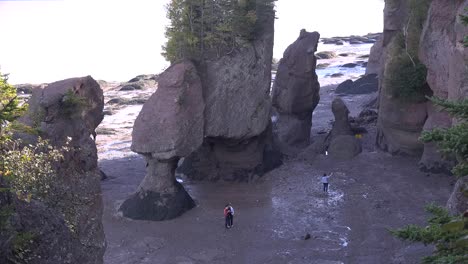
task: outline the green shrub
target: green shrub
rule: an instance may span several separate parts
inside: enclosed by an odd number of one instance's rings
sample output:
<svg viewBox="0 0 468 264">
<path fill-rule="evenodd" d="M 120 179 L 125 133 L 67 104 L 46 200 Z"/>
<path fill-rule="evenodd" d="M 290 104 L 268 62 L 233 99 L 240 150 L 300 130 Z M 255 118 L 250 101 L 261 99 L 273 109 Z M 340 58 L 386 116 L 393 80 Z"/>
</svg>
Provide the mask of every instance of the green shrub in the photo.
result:
<svg viewBox="0 0 468 264">
<path fill-rule="evenodd" d="M 425 245 L 432 244 L 436 244 L 436 249 L 433 255 L 423 258 L 423 263 L 444 263 L 448 264 L 467 263 L 468 259 L 468 218 L 461 216 L 451 216 L 445 208 L 431 204 L 426 207 L 426 210 L 432 215 L 428 220 L 428 226 L 422 227 L 414 225 L 409 225 L 401 229 L 393 230 L 390 232 L 397 237 L 407 241 L 424 243 Z"/>
<path fill-rule="evenodd" d="M 62 114 L 66 116 L 71 118 L 81 114 L 84 108 L 88 106 L 88 103 L 85 97 L 83 97 L 77 94 L 70 89 L 66 93 L 62 99 L 61 104 L 61 108 Z"/>
<path fill-rule="evenodd" d="M 430 90 L 426 83 L 427 68 L 419 61 L 418 56 L 421 34 L 428 12 L 431 1 L 425 0 L 409 0 L 408 5 L 409 13 L 408 18 L 403 25 L 401 32 L 396 35 L 389 46 L 389 55 L 390 59 L 386 66 L 384 78 L 384 84 L 394 97 L 405 101 L 416 102 L 426 101 L 425 97 L 430 94 Z"/>
<path fill-rule="evenodd" d="M 427 69 L 416 57 L 412 58 L 405 51 L 404 37 L 402 33 L 394 37 L 393 43 L 389 46 L 390 58 L 386 66 L 384 78 L 384 84 L 389 90 L 394 97 L 405 101 L 416 102 L 421 102 L 426 100 L 426 96 L 430 94 L 430 90 L 426 83 Z"/>
</svg>

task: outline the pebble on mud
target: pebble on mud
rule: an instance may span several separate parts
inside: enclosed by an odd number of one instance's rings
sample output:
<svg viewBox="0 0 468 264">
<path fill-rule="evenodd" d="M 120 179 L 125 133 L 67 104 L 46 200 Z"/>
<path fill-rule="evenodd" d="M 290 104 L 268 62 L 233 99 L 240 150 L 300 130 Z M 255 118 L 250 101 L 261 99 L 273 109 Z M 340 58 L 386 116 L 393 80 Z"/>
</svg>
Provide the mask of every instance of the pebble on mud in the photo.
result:
<svg viewBox="0 0 468 264">
<path fill-rule="evenodd" d="M 311 236 L 308 232 L 306 235 L 301 238 L 304 240 L 308 240 L 312 237 Z"/>
</svg>

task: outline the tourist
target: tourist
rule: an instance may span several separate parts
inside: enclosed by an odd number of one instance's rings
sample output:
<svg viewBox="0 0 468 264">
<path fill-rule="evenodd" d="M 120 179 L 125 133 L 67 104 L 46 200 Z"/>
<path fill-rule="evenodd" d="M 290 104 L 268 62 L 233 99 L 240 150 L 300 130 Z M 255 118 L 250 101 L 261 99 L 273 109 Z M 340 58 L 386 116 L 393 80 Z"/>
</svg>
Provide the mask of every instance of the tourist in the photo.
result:
<svg viewBox="0 0 468 264">
<path fill-rule="evenodd" d="M 230 203 L 229 205 L 229 209 L 228 207 L 229 211 L 228 213 L 229 215 L 229 225 L 232 229 L 233 225 L 233 223 L 234 209 Z"/>
<path fill-rule="evenodd" d="M 332 174 L 328 176 L 327 175 L 325 172 L 321 178 L 321 182 L 323 183 L 323 192 L 324 192 L 328 193 L 329 179 L 330 176 L 332 176 Z"/>
<path fill-rule="evenodd" d="M 224 208 L 225 225 L 226 228 L 230 228 L 231 227 L 230 223 L 231 221 L 231 217 L 232 215 L 230 209 L 230 204 L 227 204 Z"/>
</svg>

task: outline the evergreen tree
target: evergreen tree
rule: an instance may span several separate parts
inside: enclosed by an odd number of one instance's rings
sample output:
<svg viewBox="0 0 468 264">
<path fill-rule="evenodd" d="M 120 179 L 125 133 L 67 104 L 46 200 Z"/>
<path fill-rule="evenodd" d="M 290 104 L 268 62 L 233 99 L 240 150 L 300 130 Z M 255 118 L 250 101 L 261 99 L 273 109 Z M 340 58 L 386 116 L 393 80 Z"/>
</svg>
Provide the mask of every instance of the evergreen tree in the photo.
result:
<svg viewBox="0 0 468 264">
<path fill-rule="evenodd" d="M 246 42 L 254 40 L 256 36 L 261 30 L 261 24 L 267 16 L 274 16 L 274 2 L 277 0 L 172 0 L 167 7 L 167 15 L 171 23 L 166 29 L 166 36 L 168 40 L 163 49 L 162 55 L 171 63 L 184 58 L 200 61 L 206 56 L 210 56 L 215 55 L 219 56 L 232 53 L 236 49 L 242 47 Z"/>
</svg>

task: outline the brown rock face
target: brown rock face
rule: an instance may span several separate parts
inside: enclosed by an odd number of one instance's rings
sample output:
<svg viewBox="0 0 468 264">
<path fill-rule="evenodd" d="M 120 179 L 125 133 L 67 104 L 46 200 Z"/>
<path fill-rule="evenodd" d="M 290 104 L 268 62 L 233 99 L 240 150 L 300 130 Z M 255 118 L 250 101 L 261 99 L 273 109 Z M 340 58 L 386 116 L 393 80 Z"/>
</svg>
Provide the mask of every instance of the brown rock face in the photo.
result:
<svg viewBox="0 0 468 264">
<path fill-rule="evenodd" d="M 348 159 L 352 158 L 362 152 L 361 142 L 355 137 L 350 125 L 349 120 L 349 110 L 346 105 L 341 98 L 335 98 L 332 103 L 332 111 L 334 115 L 335 119 L 332 129 L 330 133 L 327 137 L 326 144 L 329 152 L 332 157 L 340 159 Z"/>
<path fill-rule="evenodd" d="M 382 57 L 383 51 L 383 37 L 379 37 L 378 41 L 373 45 L 370 51 L 370 55 L 368 61 L 365 74 L 367 75 L 370 74 L 377 74 L 377 75 L 381 73 L 381 68 L 383 56 Z"/>
<path fill-rule="evenodd" d="M 395 98 L 392 94 L 392 87 L 386 87 L 384 80 L 391 75 L 388 70 L 388 65 L 392 62 L 392 58 L 389 52 L 398 40 L 395 36 L 402 33 L 403 26 L 405 26 L 408 19 L 408 10 L 407 1 L 400 0 L 386 2 L 384 13 L 384 28 L 382 50 L 382 64 L 380 68 L 379 79 L 379 107 L 377 143 L 378 147 L 393 154 L 421 155 L 423 148 L 423 144 L 418 140 L 427 116 L 426 103 L 413 103 L 400 98 Z"/>
<path fill-rule="evenodd" d="M 202 93 L 202 88 L 200 79 L 193 64 L 187 60 L 180 63 L 173 65 L 160 75 L 158 89 L 145 104 L 135 122 L 132 137 L 132 150 L 145 156 L 147 163 L 147 174 L 136 192 L 122 204 L 120 209 L 126 217 L 142 220 L 165 220 L 174 218 L 195 206 L 194 202 L 181 185 L 176 181 L 175 172 L 179 158 L 188 155 L 200 147 L 203 141 L 204 113 L 205 106 Z"/>
<path fill-rule="evenodd" d="M 82 250 L 87 253 L 80 259 L 71 259 L 71 263 L 85 263 L 94 264 L 103 262 L 103 256 L 106 246 L 102 223 L 102 203 L 100 183 L 100 174 L 97 164 L 97 152 L 95 143 L 91 136 L 95 136 L 95 129 L 103 119 L 103 93 L 98 83 L 91 76 L 69 79 L 49 84 L 46 88 L 36 88 L 29 102 L 30 106 L 28 114 L 22 121 L 40 129 L 42 137 L 49 140 L 52 145 L 62 146 L 68 138 L 72 139 L 70 143 L 71 150 L 64 155 L 64 161 L 58 166 L 59 178 L 54 189 L 56 192 L 50 194 L 49 200 L 59 216 L 63 214 L 69 225 L 73 226 L 74 235 L 79 239 L 79 248 L 75 248 L 76 251 Z M 68 252 L 73 256 L 74 252 Z"/>
<path fill-rule="evenodd" d="M 351 129 L 351 127 L 349 123 L 349 110 L 344 102 L 341 98 L 335 98 L 332 103 L 332 111 L 334 115 L 335 121 L 332 128 L 331 134 L 332 138 L 337 136 L 340 135 L 354 135 Z"/>
<path fill-rule="evenodd" d="M 428 69 L 427 81 L 435 96 L 445 99 L 454 100 L 468 97 L 468 60 L 468 50 L 460 43 L 468 33 L 468 28 L 461 23 L 459 16 L 468 6 L 468 1 L 459 0 L 450 2 L 439 0 L 433 0 L 429 11 L 428 18 L 423 31 L 420 48 L 420 58 Z M 424 144 L 424 152 L 420 162 L 421 169 L 435 171 L 448 171 L 451 167 L 451 163 L 443 160 L 436 147 L 433 143 Z M 428 112 L 429 116 L 424 125 L 424 130 L 431 130 L 435 128 L 446 128 L 452 125 L 452 119 L 448 114 L 441 111 L 428 102 Z"/>
<path fill-rule="evenodd" d="M 278 141 L 282 151 L 289 152 L 288 149 L 293 148 L 303 148 L 310 144 L 310 131 L 312 123 L 312 113 L 318 103 L 320 98 L 319 94 L 320 86 L 315 72 L 316 64 L 316 58 L 314 54 L 316 50 L 320 36 L 318 32 L 308 32 L 301 30 L 299 38 L 285 50 L 283 57 L 280 61 L 272 93 L 273 105 L 278 114 L 278 119 L 275 124 Z"/>
<path fill-rule="evenodd" d="M 203 142 L 204 114 L 205 105 L 203 98 L 201 82 L 194 65 L 190 62 L 186 61 L 172 66 L 163 73 L 160 77 L 157 91 L 154 93 L 144 105 L 142 110 L 136 120 L 132 134 L 132 151 L 144 154 L 151 154 L 152 157 L 161 160 L 166 160 L 175 157 L 183 157 L 188 155 L 197 149 Z"/>
<path fill-rule="evenodd" d="M 468 209 L 468 195 L 467 197 L 468 189 L 468 176 L 459 179 L 456 183 L 454 187 L 454 189 L 447 203 L 447 207 L 452 214 L 457 215 L 461 214 L 467 211 Z"/>
<path fill-rule="evenodd" d="M 197 66 L 202 80 L 205 103 L 205 137 L 202 147 L 185 159 L 178 171 L 193 179 L 226 180 L 248 181 L 256 175 L 262 175 L 271 165 L 281 161 L 272 158 L 274 151 L 269 141 L 271 133 L 270 119 L 271 105 L 270 93 L 274 30 L 274 10 L 265 11 L 269 15 L 263 16 L 265 10 L 259 12 L 258 22 L 254 40 L 247 41 L 227 54 L 218 54 L 215 50 L 208 52 L 203 61 Z M 262 2 L 258 0 L 258 5 L 262 7 Z"/>
</svg>

